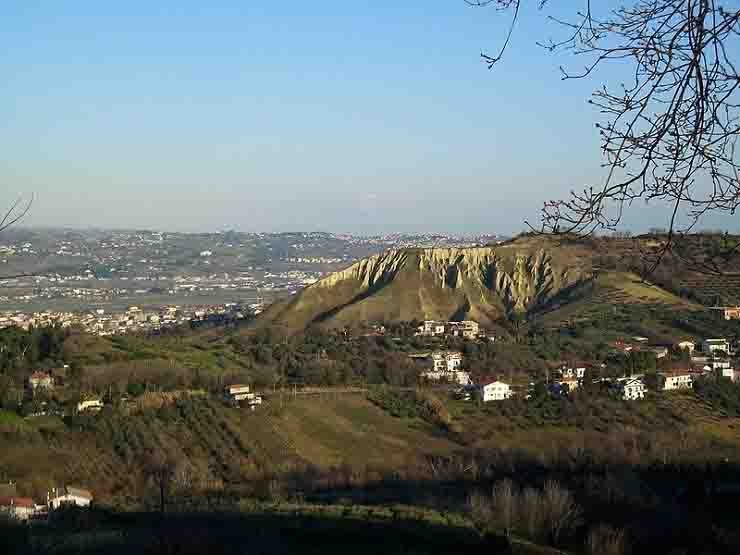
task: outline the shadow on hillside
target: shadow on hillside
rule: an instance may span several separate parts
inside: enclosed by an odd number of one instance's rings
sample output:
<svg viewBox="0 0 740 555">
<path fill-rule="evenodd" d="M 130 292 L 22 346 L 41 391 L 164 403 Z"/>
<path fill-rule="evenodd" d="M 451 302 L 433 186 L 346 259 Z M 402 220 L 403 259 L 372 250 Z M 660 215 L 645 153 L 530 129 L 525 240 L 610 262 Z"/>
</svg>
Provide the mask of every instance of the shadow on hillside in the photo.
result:
<svg viewBox="0 0 740 555">
<path fill-rule="evenodd" d="M 68 512 L 63 522 L 52 523 L 47 526 L 22 526 L 0 523 L 0 552 L 10 554 L 85 554 L 128 555 L 135 553 L 159 555 L 304 554 L 347 554 L 349 549 L 355 555 L 428 554 L 471 553 L 482 550 L 491 555 L 510 553 L 528 554 L 527 548 L 511 551 L 505 539 L 496 537 L 482 538 L 472 529 L 417 521 L 376 521 L 353 518 L 340 513 L 311 516 L 300 514 L 252 513 L 199 513 L 179 514 L 139 513 L 115 513 L 98 510 L 77 510 Z"/>
<path fill-rule="evenodd" d="M 304 498 L 310 503 L 379 506 L 406 505 L 456 513 L 466 512 L 467 496 L 474 491 L 489 495 L 495 483 L 505 478 L 512 479 L 518 489 L 529 485 L 540 489 L 546 480 L 556 480 L 574 492 L 581 514 L 579 527 L 564 545 L 575 552 L 581 552 L 589 530 L 602 524 L 607 524 L 626 531 L 631 547 L 630 553 L 684 553 L 737 555 L 740 551 L 740 519 L 735 508 L 740 504 L 740 465 L 727 463 L 719 467 L 696 465 L 675 465 L 636 467 L 624 464 L 598 468 L 587 465 L 570 468 L 547 469 L 533 461 L 517 461 L 511 468 L 511 472 L 503 471 L 473 480 L 458 477 L 420 480 L 385 480 L 372 484 L 342 487 L 337 483 L 313 491 Z"/>
</svg>

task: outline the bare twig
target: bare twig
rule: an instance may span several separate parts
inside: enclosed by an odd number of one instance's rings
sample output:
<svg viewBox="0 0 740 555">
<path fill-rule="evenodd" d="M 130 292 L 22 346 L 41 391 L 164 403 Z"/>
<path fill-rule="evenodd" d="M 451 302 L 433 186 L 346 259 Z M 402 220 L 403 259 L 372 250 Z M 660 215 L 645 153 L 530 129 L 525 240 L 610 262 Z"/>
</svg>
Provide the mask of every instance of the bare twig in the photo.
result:
<svg viewBox="0 0 740 555">
<path fill-rule="evenodd" d="M 740 204 L 740 163 L 736 151 L 740 130 L 740 81 L 736 61 L 740 47 L 740 9 L 722 7 L 714 0 L 633 0 L 626 5 L 595 14 L 590 0 L 585 0 L 585 10 L 577 12 L 573 21 L 549 18 L 567 31 L 564 40 L 541 45 L 551 51 L 565 50 L 587 61 L 582 70 L 573 73 L 561 68 L 563 80 L 591 77 L 604 65 L 611 62 L 629 70 L 629 80 L 618 87 L 603 85 L 594 92 L 590 103 L 600 112 L 602 120 L 597 123 L 606 173 L 603 183 L 572 192 L 568 199 L 545 201 L 539 226 L 526 225 L 541 233 L 589 235 L 600 230 L 617 230 L 626 210 L 635 209 L 635 201 L 659 203 L 670 207 L 666 237 L 651 270 L 710 213 L 734 215 Z M 510 42 L 512 28 L 520 13 L 520 0 L 499 0 L 467 3 L 479 6 L 493 5 L 512 11 L 512 26 L 498 55 L 487 58 L 490 67 L 500 59 Z M 732 243 L 714 261 L 731 258 L 740 252 L 739 243 Z"/>
</svg>

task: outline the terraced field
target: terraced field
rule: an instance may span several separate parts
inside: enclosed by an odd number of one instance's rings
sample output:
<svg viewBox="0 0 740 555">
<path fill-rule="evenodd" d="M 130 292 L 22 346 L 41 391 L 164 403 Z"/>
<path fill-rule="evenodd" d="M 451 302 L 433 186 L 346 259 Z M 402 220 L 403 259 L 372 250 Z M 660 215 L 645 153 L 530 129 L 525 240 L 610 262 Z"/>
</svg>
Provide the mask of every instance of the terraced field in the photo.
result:
<svg viewBox="0 0 740 555">
<path fill-rule="evenodd" d="M 697 296 L 704 300 L 705 304 L 725 306 L 723 305 L 740 306 L 740 274 L 718 276 L 708 275 L 696 275 L 683 280 L 687 289 L 694 291 Z"/>
<path fill-rule="evenodd" d="M 659 287 L 644 282 L 635 274 L 619 272 L 606 272 L 599 275 L 592 285 L 592 290 L 581 298 L 555 307 L 538 317 L 538 321 L 550 328 L 556 328 L 583 321 L 609 319 L 621 306 L 641 306 L 647 308 L 686 310 L 700 310 L 700 306 L 679 297 Z"/>
</svg>

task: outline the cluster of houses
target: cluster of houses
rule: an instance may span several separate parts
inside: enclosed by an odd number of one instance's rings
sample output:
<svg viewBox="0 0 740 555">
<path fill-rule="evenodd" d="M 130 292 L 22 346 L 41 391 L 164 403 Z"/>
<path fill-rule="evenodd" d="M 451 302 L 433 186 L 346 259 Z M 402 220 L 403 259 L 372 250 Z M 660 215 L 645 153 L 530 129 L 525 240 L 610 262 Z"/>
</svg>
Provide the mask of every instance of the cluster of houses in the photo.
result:
<svg viewBox="0 0 740 555">
<path fill-rule="evenodd" d="M 42 400 L 30 416 L 42 416 L 50 414 L 49 404 L 46 400 L 63 379 L 58 376 L 60 371 L 62 376 L 67 367 L 58 371 L 36 371 L 28 377 L 25 386 L 25 398 L 31 400 Z M 225 387 L 223 391 L 223 397 L 226 403 L 236 407 L 243 406 L 254 410 L 263 403 L 263 397 L 259 393 L 251 391 L 250 386 L 243 384 L 233 384 Z M 86 394 L 75 404 L 76 414 L 96 414 L 102 411 L 105 406 L 102 397 L 92 394 Z M 126 397 L 123 402 L 131 404 Z"/>
<path fill-rule="evenodd" d="M 53 392 L 59 381 L 69 368 L 66 364 L 63 368 L 51 372 L 43 371 L 37 371 L 32 373 L 28 378 L 26 382 L 25 394 L 27 399 L 34 399 L 41 393 L 47 395 Z M 77 403 L 76 407 L 77 413 L 96 413 L 101 411 L 104 406 L 102 399 L 94 395 L 86 395 Z M 43 409 L 38 415 L 42 415 L 46 413 Z M 42 403 L 42 408 L 45 404 L 46 403 Z"/>
<path fill-rule="evenodd" d="M 64 312 L 47 310 L 39 312 L 27 313 L 16 311 L 0 311 L 0 329 L 13 326 L 26 329 L 58 325 L 65 328 L 74 326 L 82 328 L 88 333 L 101 336 L 109 336 L 134 332 L 156 332 L 160 330 L 186 324 L 196 327 L 211 322 L 221 322 L 241 320 L 253 313 L 255 309 L 235 303 L 194 306 L 171 305 L 149 310 L 136 306 L 131 306 L 121 312 L 107 312 L 102 308 L 78 312 Z"/>
<path fill-rule="evenodd" d="M 93 500 L 93 495 L 88 489 L 72 486 L 66 486 L 54 487 L 48 491 L 45 503 L 38 503 L 31 498 L 18 495 L 16 483 L 10 482 L 6 484 L 0 484 L 0 515 L 16 520 L 24 521 L 43 520 L 47 519 L 53 511 L 69 506 L 86 507 L 90 506 Z"/>
<path fill-rule="evenodd" d="M 697 377 L 713 373 L 733 381 L 740 381 L 740 370 L 735 370 L 729 357 L 733 354 L 732 344 L 725 338 L 708 338 L 700 342 L 698 352 L 696 343 L 683 340 L 672 347 L 688 351 L 690 364 L 687 368 L 671 368 L 657 372 L 649 386 L 660 391 L 669 391 L 692 388 Z M 488 378 L 474 380 L 463 367 L 463 354 L 457 351 L 436 351 L 411 354 L 410 358 L 421 366 L 420 378 L 430 382 L 442 382 L 461 386 L 460 395 L 463 399 L 479 398 L 485 402 L 509 399 L 513 394 L 511 385 L 498 379 Z M 548 378 L 548 388 L 551 394 L 564 396 L 577 389 L 583 384 L 589 364 L 585 363 L 565 364 L 556 369 L 552 378 Z M 648 391 L 645 374 L 634 374 L 618 378 L 600 378 L 596 381 L 604 384 L 613 394 L 626 400 L 643 399 Z M 632 344 L 621 340 L 614 345 L 623 353 L 634 351 L 648 351 L 654 353 L 657 359 L 667 356 L 669 352 L 668 346 L 646 346 L 647 338 L 635 337 Z M 422 326 L 425 334 L 447 333 L 446 323 L 428 321 Z"/>
<path fill-rule="evenodd" d="M 700 352 L 697 351 L 697 344 L 691 341 L 683 341 L 676 343 L 674 347 L 688 352 L 690 364 L 685 367 L 676 367 L 656 372 L 657 382 L 650 385 L 660 391 L 670 391 L 692 388 L 694 381 L 697 377 L 714 374 L 735 382 L 740 381 L 740 370 L 735 370 L 729 357 L 734 354 L 730 341 L 725 338 L 706 338 L 699 343 Z M 614 379 L 601 378 L 598 381 L 607 383 L 610 390 L 625 400 L 643 399 L 648 389 L 645 374 L 640 373 Z M 585 376 L 587 365 L 577 365 L 572 368 L 566 366 L 558 370 L 558 378 L 552 381 L 549 386 L 552 393 L 565 394 L 578 388 L 582 383 Z M 647 342 L 646 338 L 634 337 L 635 345 L 622 341 L 615 344 L 622 352 L 641 351 L 647 350 L 654 353 L 658 359 L 668 355 L 668 347 L 650 346 L 646 349 L 638 344 Z"/>
<path fill-rule="evenodd" d="M 463 321 L 448 321 L 426 320 L 417 329 L 416 336 L 429 337 L 457 337 L 471 340 L 488 337 L 493 340 L 493 336 L 489 337 L 486 331 L 480 328 L 479 324 L 473 320 Z"/>
<path fill-rule="evenodd" d="M 469 372 L 462 369 L 463 354 L 456 351 L 438 351 L 427 353 L 420 353 L 409 355 L 413 360 L 422 366 L 421 378 L 431 382 L 444 382 L 461 386 L 460 395 L 465 399 L 470 399 L 475 396 L 485 402 L 508 399 L 513 395 L 510 385 L 496 379 L 489 378 L 473 381 Z"/>
<path fill-rule="evenodd" d="M 418 353 L 409 355 L 412 360 L 421 366 L 422 370 L 420 377 L 428 381 L 452 383 L 462 385 L 468 385 L 471 383 L 470 374 L 466 371 L 462 371 L 462 362 L 463 358 L 462 353 L 455 351 L 436 351 L 438 352 Z"/>
</svg>

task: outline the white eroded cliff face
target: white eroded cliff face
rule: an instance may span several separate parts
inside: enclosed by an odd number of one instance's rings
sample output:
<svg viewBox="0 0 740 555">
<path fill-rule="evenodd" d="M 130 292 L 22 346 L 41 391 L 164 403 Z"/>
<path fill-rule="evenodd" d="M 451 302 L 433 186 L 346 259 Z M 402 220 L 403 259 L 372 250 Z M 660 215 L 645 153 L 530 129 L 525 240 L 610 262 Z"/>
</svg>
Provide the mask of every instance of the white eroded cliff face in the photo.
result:
<svg viewBox="0 0 740 555">
<path fill-rule="evenodd" d="M 342 271 L 334 273 L 317 283 L 314 287 L 329 288 L 349 279 L 364 289 L 391 282 L 401 272 L 417 272 L 432 278 L 435 285 L 442 288 L 473 290 L 487 290 L 500 298 L 507 310 L 521 312 L 546 301 L 562 290 L 592 276 L 589 268 L 568 267 L 554 262 L 551 255 L 543 249 L 527 252 L 517 252 L 512 249 L 499 249 L 495 247 L 478 247 L 474 248 L 440 248 L 391 250 L 362 260 Z"/>
<path fill-rule="evenodd" d="M 409 251 L 402 249 L 397 249 L 384 252 L 361 260 L 346 269 L 334 273 L 324 278 L 315 284 L 315 287 L 332 287 L 343 281 L 350 280 L 355 280 L 365 287 L 370 288 L 377 284 L 391 280 L 395 275 L 406 263 Z"/>
</svg>

